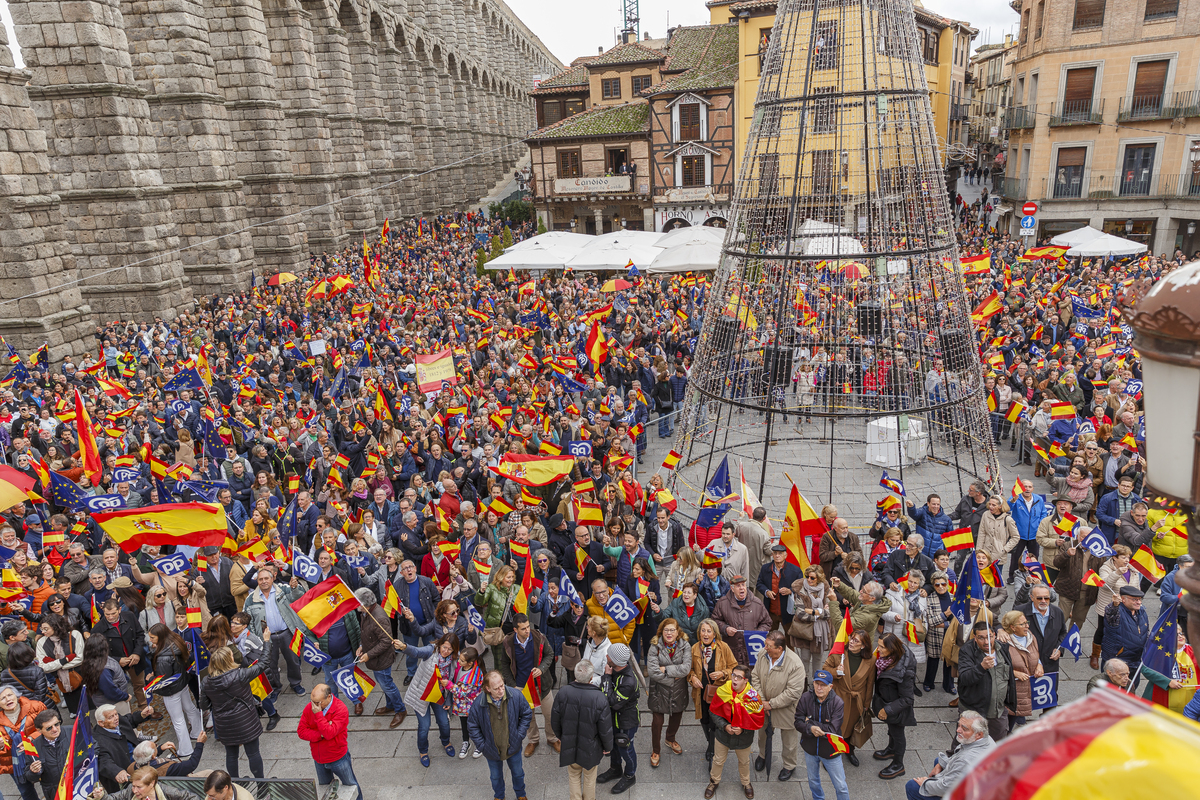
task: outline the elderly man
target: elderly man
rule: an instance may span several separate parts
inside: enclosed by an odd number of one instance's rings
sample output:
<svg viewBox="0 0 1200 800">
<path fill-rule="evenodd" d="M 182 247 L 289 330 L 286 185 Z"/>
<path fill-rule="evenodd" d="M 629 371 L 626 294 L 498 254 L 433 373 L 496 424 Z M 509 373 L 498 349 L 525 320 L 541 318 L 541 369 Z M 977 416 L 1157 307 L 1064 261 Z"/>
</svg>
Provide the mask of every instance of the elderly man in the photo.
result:
<svg viewBox="0 0 1200 800">
<path fill-rule="evenodd" d="M 508 765 L 516 797 L 524 797 L 526 793 L 521 745 L 533 716 L 529 705 L 519 690 L 506 686 L 501 674 L 493 669 L 484 676 L 483 690 L 473 703 L 467 717 L 468 734 L 476 750 L 482 753 L 488 763 L 494 798 L 505 798 L 504 765 Z"/>
<path fill-rule="evenodd" d="M 135 728 L 144 718 L 153 714 L 153 708 L 147 704 L 139 714 L 120 715 L 115 706 L 105 704 L 97 707 L 94 714 L 96 723 L 94 727 L 100 782 L 110 794 L 116 792 L 131 779 L 127 768 L 131 762 L 133 749 L 142 741 Z"/>
<path fill-rule="evenodd" d="M 764 708 L 771 716 L 771 724 L 780 732 L 783 748 L 781 769 L 777 778 L 782 782 L 790 780 L 796 767 L 798 755 L 798 734 L 793 722 L 796 711 L 796 705 L 804 691 L 806 676 L 804 664 L 794 651 L 786 647 L 786 637 L 781 631 L 772 631 L 767 635 L 764 646 L 751 672 L 750 681 L 764 703 Z M 756 772 L 765 769 L 765 756 L 767 744 L 765 727 L 759 731 L 758 742 L 759 755 L 755 761 Z"/>
<path fill-rule="evenodd" d="M 276 584 L 278 569 L 273 565 L 266 565 L 247 573 L 242 580 L 248 585 L 256 587 L 247 595 L 244 610 L 251 618 L 250 629 L 260 636 L 264 644 L 269 644 L 265 674 L 273 687 L 277 687 L 271 699 L 275 699 L 281 686 L 278 664 L 280 654 L 284 657 L 289 685 L 298 696 L 304 695 L 299 657 L 291 650 L 290 643 L 297 629 L 302 629 L 303 625 L 290 604 L 304 594 L 296 577 L 292 576 L 288 584 Z"/>
<path fill-rule="evenodd" d="M 803 580 L 803 574 L 798 567 L 787 562 L 787 548 L 781 544 L 776 544 L 771 549 L 771 561 L 761 566 L 757 574 L 756 591 L 761 596 L 770 616 L 772 630 L 785 626 L 790 617 L 786 612 L 792 585 L 797 581 Z"/>
<path fill-rule="evenodd" d="M 1058 606 L 1051 604 L 1049 587 L 1038 582 L 1030 591 L 1031 603 L 1015 606 L 1015 610 L 1023 613 L 1029 622 L 1030 630 L 1039 646 L 1039 656 L 1044 672 L 1059 672 L 1059 660 L 1062 653 L 1061 646 L 1066 635 L 1068 624 L 1062 611 Z"/>
<path fill-rule="evenodd" d="M 915 569 L 921 572 L 927 583 L 931 583 L 931 576 L 936 567 L 931 558 L 922 552 L 924 541 L 923 537 L 917 534 L 913 534 L 906 538 L 906 547 L 897 549 L 888 556 L 881 578 L 886 581 L 891 589 L 895 591 L 899 589 L 897 582 L 899 578 L 909 574 L 911 570 Z"/>
<path fill-rule="evenodd" d="M 151 740 L 143 741 L 133 749 L 133 763 L 125 770 L 131 775 L 138 769 L 145 767 L 153 768 L 160 777 L 187 777 L 197 769 L 203 752 L 203 747 L 208 737 L 207 731 L 202 730 L 192 754 L 188 758 L 182 759 L 177 755 L 174 742 L 165 742 L 160 748 Z"/>
<path fill-rule="evenodd" d="M 719 626 L 720 632 L 732 651 L 738 664 L 750 663 L 742 631 L 760 631 L 765 633 L 771 629 L 771 618 L 762 601 L 748 591 L 746 577 L 736 574 L 730 578 L 731 590 L 716 602 L 710 616 Z"/>
<path fill-rule="evenodd" d="M 377 683 L 385 695 L 385 701 L 378 706 L 374 713 L 378 716 L 393 715 L 388 728 L 393 729 L 401 725 L 408 713 L 401 694 L 392 677 L 392 666 L 395 659 L 395 650 L 392 644 L 389 619 L 386 613 L 378 603 L 373 590 L 364 587 L 357 590 L 354 594 L 362 606 L 359 611 L 362 618 L 360 624 L 360 644 L 356 652 L 356 661 L 372 672 Z"/>
<path fill-rule="evenodd" d="M 975 765 L 995 747 L 996 743 L 988 733 L 988 722 L 979 714 L 972 711 L 963 711 L 960 716 L 957 725 L 954 745 L 950 751 L 937 753 L 933 768 L 928 776 L 912 779 L 906 783 L 907 800 L 918 800 L 922 798 L 947 796 Z"/>
<path fill-rule="evenodd" d="M 1086 686 L 1086 692 L 1090 692 L 1106 681 L 1123 690 L 1130 684 L 1130 668 L 1125 662 L 1118 658 L 1113 658 L 1105 662 L 1102 671 L 1090 678 Z"/>
<path fill-rule="evenodd" d="M 879 621 L 891 608 L 891 603 L 884 598 L 884 587 L 876 581 L 867 581 L 856 591 L 835 575 L 830 581 L 831 586 L 849 606 L 851 623 L 854 631 L 862 631 L 871 636 L 873 640 Z"/>
<path fill-rule="evenodd" d="M 1118 595 L 1114 595 L 1112 604 L 1104 610 L 1103 622 L 1104 626 L 1104 634 L 1102 644 L 1102 660 L 1106 661 L 1114 657 L 1119 658 L 1135 670 L 1140 663 L 1142 653 L 1149 635 L 1150 624 L 1146 610 L 1142 607 L 1143 591 L 1135 586 L 1122 586 Z"/>
<path fill-rule="evenodd" d="M 1008 688 L 1012 679 L 1012 667 L 1007 648 L 999 643 L 988 622 L 980 618 L 972 627 L 972 637 L 961 647 L 959 659 L 959 698 L 961 707 L 977 712 L 986 719 L 989 732 L 994 740 L 1004 739 L 1008 731 L 1008 715 L 1005 708 Z"/>
<path fill-rule="evenodd" d="M 413 619 L 409 620 L 407 615 L 399 621 L 399 629 L 405 643 L 411 648 L 429 643 L 429 635 L 436 623 L 434 612 L 440 599 L 440 595 L 435 585 L 429 578 L 417 574 L 416 565 L 410 560 L 404 560 L 399 567 L 403 582 L 396 582 L 397 591 L 404 607 L 411 612 Z M 406 676 L 403 683 L 406 687 L 410 684 L 417 668 L 418 659 L 406 652 Z"/>
<path fill-rule="evenodd" d="M 613 749 L 613 714 L 602 691 L 591 683 L 595 668 L 590 661 L 582 660 L 575 667 L 573 673 L 574 681 L 563 688 L 558 694 L 553 705 L 551 720 L 552 730 L 562 743 L 560 754 L 560 767 L 567 767 L 571 800 L 595 800 L 598 765 Z"/>
</svg>

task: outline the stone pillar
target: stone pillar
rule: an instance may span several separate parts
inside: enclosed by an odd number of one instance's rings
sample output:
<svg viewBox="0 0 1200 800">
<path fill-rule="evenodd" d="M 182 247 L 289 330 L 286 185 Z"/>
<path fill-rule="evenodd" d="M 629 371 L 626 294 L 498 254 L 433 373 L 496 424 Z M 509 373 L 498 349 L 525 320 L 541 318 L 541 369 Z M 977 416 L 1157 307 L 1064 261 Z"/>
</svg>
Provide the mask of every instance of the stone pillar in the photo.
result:
<svg viewBox="0 0 1200 800">
<path fill-rule="evenodd" d="M 442 67 L 438 59 L 438 50 L 434 50 L 434 63 L 423 64 L 423 77 L 427 101 L 427 117 L 428 133 L 431 146 L 428 160 L 422 169 L 427 170 L 442 166 L 448 161 L 450 149 L 446 140 L 446 129 L 444 117 L 444 108 L 440 88 Z M 443 208 L 441 192 L 431 192 L 433 186 L 441 186 L 446 177 L 440 172 L 424 175 L 421 181 L 422 190 L 421 207 L 424 212 L 437 213 Z"/>
<path fill-rule="evenodd" d="M 283 271 L 296 273 L 307 269 L 308 261 L 304 248 L 304 219 L 290 216 L 296 211 L 291 158 L 288 148 L 287 125 L 271 55 L 266 23 L 259 0 L 210 0 L 206 5 L 213 61 L 223 66 L 216 76 L 218 91 L 224 96 L 237 173 L 244 186 L 243 192 L 248 220 L 255 225 L 250 232 L 256 265 L 267 275 Z"/>
<path fill-rule="evenodd" d="M 23 46 L 22 53 L 32 76 L 28 91 L 33 108 L 47 134 L 50 171 L 58 177 L 63 210 L 82 284 L 82 299 L 101 320 L 171 318 L 193 300 L 177 250 L 180 231 L 173 218 L 169 187 L 164 185 L 149 107 L 134 79 L 118 0 L 80 0 L 66 4 L 50 0 L 10 0 L 10 9 Z"/>
<path fill-rule="evenodd" d="M 412 129 L 413 117 L 408 95 L 409 89 L 405 63 L 412 55 L 403 48 L 402 32 L 398 27 L 394 45 L 387 48 L 383 54 L 381 74 L 382 91 L 386 106 L 386 114 L 392 161 L 388 181 L 402 180 L 391 187 L 389 195 L 392 199 L 392 207 L 388 212 L 394 217 L 403 217 L 413 212 L 417 190 L 416 181 L 408 177 L 415 171 L 415 141 Z"/>
<path fill-rule="evenodd" d="M 378 53 L 386 44 L 382 32 L 371 25 L 372 39 L 364 37 L 365 26 L 354 32 L 349 39 L 350 67 L 353 75 L 354 97 L 362 134 L 362 155 L 366 174 L 364 188 L 381 185 L 391 180 L 388 125 L 380 95 Z M 370 194 L 367 199 L 378 225 L 388 216 L 386 191 Z M 371 238 L 369 230 L 366 235 Z"/>
<path fill-rule="evenodd" d="M 433 164 L 433 143 L 429 123 L 429 115 L 432 104 L 425 85 L 425 71 L 427 67 L 428 52 L 424 49 L 422 40 L 418 40 L 413 59 L 405 61 L 406 67 L 405 72 L 412 123 L 411 127 L 414 144 L 415 163 L 414 170 L 417 176 L 413 180 L 406 182 L 412 193 L 414 205 L 409 212 L 415 215 L 429 210 L 428 198 L 433 178 L 424 174 Z"/>
<path fill-rule="evenodd" d="M 462 159 L 469 157 L 470 151 L 464 135 L 465 101 L 463 97 L 464 86 L 458 77 L 460 66 L 452 62 L 450 66 L 450 71 L 442 76 L 442 99 L 450 149 L 446 163 L 457 162 L 445 172 L 450 181 L 449 191 L 443 200 L 446 208 L 457 208 L 467 201 L 466 187 L 467 173 L 473 162 L 461 162 Z"/>
<path fill-rule="evenodd" d="M 307 248 L 310 254 L 340 249 L 349 241 L 342 205 L 335 202 L 340 197 L 333 167 L 333 154 L 329 121 L 324 108 L 311 26 L 315 23 L 310 12 L 293 4 L 264 9 L 278 90 L 282 103 L 292 166 L 295 203 L 298 209 L 315 209 L 304 214 Z M 326 19 L 318 24 L 328 24 Z"/>
<path fill-rule="evenodd" d="M 46 137 L 33 111 L 26 88 L 31 73 L 15 69 L 4 25 L 0 25 L 0 158 L 0 302 L 0 332 L 11 345 L 26 355 L 48 342 L 52 360 L 58 361 L 66 355 L 81 356 L 95 343 L 88 335 L 95 327 L 90 308 L 82 298 L 75 262 L 50 169 Z"/>
<path fill-rule="evenodd" d="M 180 231 L 181 261 L 196 294 L 205 295 L 248 285 L 253 263 L 253 250 L 242 189 L 234 164 L 236 158 L 223 95 L 219 93 L 203 5 L 195 0 L 123 0 L 121 5 L 134 77 L 149 105 L 164 184 L 169 188 L 173 214 Z"/>
</svg>

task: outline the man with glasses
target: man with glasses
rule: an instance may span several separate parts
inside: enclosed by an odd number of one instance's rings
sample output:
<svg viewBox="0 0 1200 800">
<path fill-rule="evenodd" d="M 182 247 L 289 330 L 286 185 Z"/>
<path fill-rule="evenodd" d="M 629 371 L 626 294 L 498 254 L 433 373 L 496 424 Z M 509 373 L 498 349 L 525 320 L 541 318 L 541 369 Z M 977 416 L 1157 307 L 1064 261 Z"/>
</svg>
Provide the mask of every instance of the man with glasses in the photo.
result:
<svg viewBox="0 0 1200 800">
<path fill-rule="evenodd" d="M 405 662 L 407 674 L 403 682 L 406 687 L 410 684 L 417 668 L 418 659 L 408 651 L 414 648 L 429 643 L 436 623 L 434 612 L 441 595 L 432 580 L 418 573 L 414 561 L 406 560 L 401 563 L 400 572 L 403 582 L 396 582 L 399 598 L 406 611 L 405 618 L 399 621 L 399 630 L 407 646 Z"/>
<path fill-rule="evenodd" d="M 37 757 L 29 765 L 29 771 L 39 779 L 45 800 L 53 800 L 56 796 L 58 787 L 68 754 L 70 744 L 68 736 L 64 736 L 61 727 L 61 718 L 57 710 L 48 709 L 41 712 L 34 718 L 34 725 L 42 735 L 32 740 L 37 752 Z"/>
<path fill-rule="evenodd" d="M 1039 583 L 1030 590 L 1031 602 L 1015 606 L 1014 610 L 1023 613 L 1029 622 L 1030 631 L 1038 643 L 1040 660 L 1043 670 L 1047 673 L 1059 671 L 1059 660 L 1062 654 L 1061 646 L 1067 631 L 1067 621 L 1061 609 L 1051 603 L 1051 595 L 1050 588 L 1044 584 Z M 1003 640 L 1007 639 L 1007 632 L 1002 631 L 998 636 Z"/>
<path fill-rule="evenodd" d="M 917 800 L 928 797 L 941 797 L 946 795 L 997 745 L 988 732 L 988 723 L 979 713 L 965 710 L 960 716 L 956 729 L 955 744 L 949 751 L 938 753 L 929 776 L 909 780 L 906 785 L 906 800 Z"/>
<path fill-rule="evenodd" d="M 273 687 L 281 687 L 278 664 L 279 655 L 283 655 L 286 663 L 289 685 L 297 695 L 304 696 L 299 658 L 289 647 L 296 630 L 303 626 L 290 604 L 304 593 L 297 578 L 292 576 L 289 584 L 276 585 L 277 569 L 271 565 L 266 565 L 258 569 L 247 572 L 243 580 L 252 589 L 245 602 L 244 611 L 251 616 L 250 629 L 260 635 L 264 643 L 269 643 L 266 666 L 266 677 Z"/>
</svg>

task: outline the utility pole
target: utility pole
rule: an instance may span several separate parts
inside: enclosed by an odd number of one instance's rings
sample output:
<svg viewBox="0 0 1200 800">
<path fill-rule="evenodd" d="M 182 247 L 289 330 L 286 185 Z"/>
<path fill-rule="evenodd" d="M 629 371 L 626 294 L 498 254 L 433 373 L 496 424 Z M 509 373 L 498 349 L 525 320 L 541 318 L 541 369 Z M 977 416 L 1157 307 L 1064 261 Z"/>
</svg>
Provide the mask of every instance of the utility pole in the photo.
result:
<svg viewBox="0 0 1200 800">
<path fill-rule="evenodd" d="M 622 30 L 622 42 L 627 43 L 631 41 L 637 41 L 640 37 L 640 33 L 639 0 L 623 0 L 623 6 L 624 26 Z"/>
</svg>

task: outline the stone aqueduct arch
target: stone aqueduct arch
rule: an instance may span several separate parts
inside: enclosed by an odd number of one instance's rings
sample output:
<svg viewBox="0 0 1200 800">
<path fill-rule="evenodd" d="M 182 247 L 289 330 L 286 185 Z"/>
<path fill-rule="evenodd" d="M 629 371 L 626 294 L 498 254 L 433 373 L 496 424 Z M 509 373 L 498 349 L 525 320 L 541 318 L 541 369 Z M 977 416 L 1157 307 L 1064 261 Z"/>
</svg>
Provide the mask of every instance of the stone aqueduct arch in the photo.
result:
<svg viewBox="0 0 1200 800">
<path fill-rule="evenodd" d="M 94 347 L 88 335 L 98 321 L 169 317 L 195 297 L 246 288 L 248 272 L 302 271 L 310 253 L 338 248 L 377 231 L 384 218 L 449 210 L 476 200 L 505 173 L 525 149 L 519 138 L 535 124 L 530 92 L 534 74 L 558 72 L 563 67 L 500 0 L 72 0 L 9 0 L 26 68 L 17 70 L 0 25 L 0 115 L 7 136 L 0 138 L 0 302 L 0 323 L 0 334 L 25 353 L 49 341 L 54 360 Z"/>
</svg>

